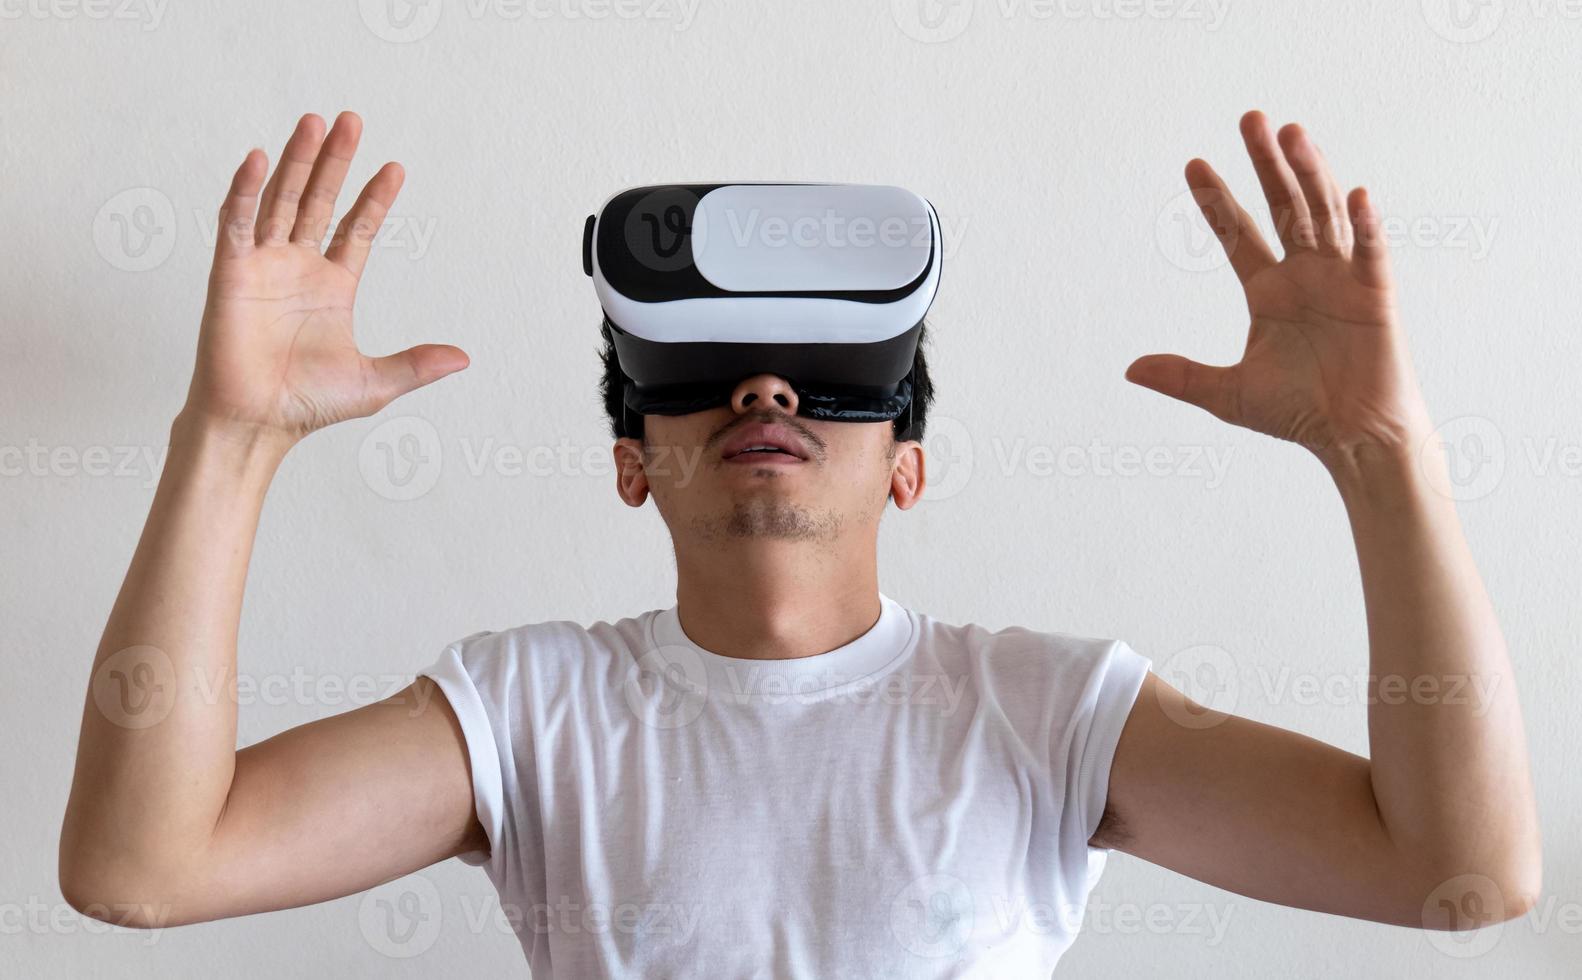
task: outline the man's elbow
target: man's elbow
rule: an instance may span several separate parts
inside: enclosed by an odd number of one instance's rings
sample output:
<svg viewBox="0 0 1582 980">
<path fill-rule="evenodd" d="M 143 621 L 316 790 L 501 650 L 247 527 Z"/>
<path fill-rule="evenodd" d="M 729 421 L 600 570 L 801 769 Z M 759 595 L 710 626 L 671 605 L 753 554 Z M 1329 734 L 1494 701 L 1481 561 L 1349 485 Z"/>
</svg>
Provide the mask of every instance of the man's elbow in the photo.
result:
<svg viewBox="0 0 1582 980">
<path fill-rule="evenodd" d="M 85 888 L 77 881 L 63 877 L 60 881 L 61 891 L 67 905 L 81 915 L 115 926 L 130 929 L 157 930 L 178 924 L 175 915 L 175 906 L 168 902 L 135 900 L 113 897 L 120 893 Z"/>
<path fill-rule="evenodd" d="M 137 872 L 97 858 L 62 848 L 59 856 L 58 883 L 66 904 L 81 915 L 115 926 L 132 929 L 158 930 L 190 920 L 179 918 L 175 892 L 157 875 Z"/>
<path fill-rule="evenodd" d="M 1525 915 L 1536 907 L 1541 899 L 1543 871 L 1541 839 L 1536 828 L 1510 849 L 1511 856 L 1497 864 L 1498 872 L 1493 878 L 1504 900 L 1503 909 L 1504 921 Z"/>
<path fill-rule="evenodd" d="M 1541 897 L 1542 881 L 1541 855 L 1535 848 L 1530 855 L 1508 861 L 1486 862 L 1481 870 L 1440 873 L 1425 891 L 1426 897 L 1421 906 L 1422 924 L 1427 929 L 1459 932 L 1491 926 L 1524 916 L 1538 905 Z"/>
<path fill-rule="evenodd" d="M 1535 848 L 1533 855 L 1518 867 L 1504 876 L 1502 890 L 1507 895 L 1505 920 L 1513 919 L 1525 915 L 1539 904 L 1542 890 L 1542 866 L 1541 853 Z"/>
</svg>

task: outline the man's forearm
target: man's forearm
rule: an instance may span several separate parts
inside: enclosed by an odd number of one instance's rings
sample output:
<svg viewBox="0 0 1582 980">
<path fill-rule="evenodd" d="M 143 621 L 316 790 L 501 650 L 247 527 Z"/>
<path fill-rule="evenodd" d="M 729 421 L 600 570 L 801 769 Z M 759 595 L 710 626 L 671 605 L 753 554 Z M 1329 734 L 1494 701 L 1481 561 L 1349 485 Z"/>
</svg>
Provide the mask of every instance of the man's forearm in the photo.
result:
<svg viewBox="0 0 1582 980">
<path fill-rule="evenodd" d="M 1452 499 L 1447 495 L 1443 455 L 1436 443 L 1420 458 L 1409 452 L 1378 450 L 1326 462 L 1344 499 L 1356 543 L 1367 613 L 1371 666 L 1369 725 L 1372 783 L 1381 819 L 1401 854 L 1431 885 L 1462 874 L 1484 875 L 1495 884 L 1508 911 L 1524 908 L 1535 899 L 1541 876 L 1539 834 L 1516 683 L 1499 625 L 1467 544 Z"/>
<path fill-rule="evenodd" d="M 61 839 L 62 887 L 107 895 L 157 874 L 178 876 L 197 859 L 224 805 L 234 767 L 236 728 L 236 640 L 246 572 L 264 495 L 285 449 L 277 437 L 257 437 L 250 428 L 216 426 L 183 414 L 172 426 L 170 451 L 150 513 L 98 651 L 84 711 L 75 776 Z"/>
<path fill-rule="evenodd" d="M 315 113 L 301 116 L 270 178 L 268 156 L 256 147 L 239 164 L 218 214 L 215 248 L 185 407 L 171 428 L 171 447 L 148 520 L 102 638 L 84 710 L 74 782 L 61 834 L 60 878 L 67 902 L 90 916 L 110 905 L 145 906 L 121 924 L 164 925 L 304 904 L 342 895 L 467 850 L 476 850 L 485 834 L 475 815 L 463 738 L 454 712 L 423 682 L 382 700 L 236 751 L 236 641 L 247 568 L 265 493 L 282 457 L 297 440 L 336 422 L 373 415 L 401 395 L 468 366 L 465 353 L 447 345 L 425 344 L 375 358 L 357 348 L 352 311 L 372 244 L 405 178 L 400 164 L 388 162 L 368 181 L 322 251 L 338 195 L 361 136 L 361 118 L 344 111 L 330 131 Z"/>
</svg>

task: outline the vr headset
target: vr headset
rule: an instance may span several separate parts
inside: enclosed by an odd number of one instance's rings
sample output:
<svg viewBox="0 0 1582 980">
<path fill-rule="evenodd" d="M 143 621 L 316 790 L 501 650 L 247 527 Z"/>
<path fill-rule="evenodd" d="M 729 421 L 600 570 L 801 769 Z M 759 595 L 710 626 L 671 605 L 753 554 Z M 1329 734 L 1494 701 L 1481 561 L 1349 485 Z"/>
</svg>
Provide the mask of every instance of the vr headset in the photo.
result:
<svg viewBox="0 0 1582 980">
<path fill-rule="evenodd" d="M 898 439 L 912 438 L 913 367 L 923 322 L 939 287 L 943 241 L 937 214 L 927 200 L 896 186 L 798 183 L 646 185 L 619 192 L 586 220 L 582 253 L 584 271 L 593 281 L 622 373 L 621 435 L 639 438 L 644 414 L 681 415 L 725 405 L 741 380 L 765 372 L 783 377 L 798 395 L 797 414 L 815 419 L 854 422 L 894 421 Z"/>
</svg>

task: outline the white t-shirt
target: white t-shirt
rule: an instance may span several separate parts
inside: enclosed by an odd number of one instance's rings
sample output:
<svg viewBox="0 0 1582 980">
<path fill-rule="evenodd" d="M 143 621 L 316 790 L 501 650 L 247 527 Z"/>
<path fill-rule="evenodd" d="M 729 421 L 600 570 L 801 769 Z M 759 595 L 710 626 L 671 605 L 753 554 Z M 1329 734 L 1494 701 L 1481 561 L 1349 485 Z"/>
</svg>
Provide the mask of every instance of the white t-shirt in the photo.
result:
<svg viewBox="0 0 1582 980">
<path fill-rule="evenodd" d="M 562 620 L 476 634 L 451 645 L 425 674 L 437 682 L 460 719 L 470 758 L 476 809 L 491 848 L 462 858 L 487 869 L 536 979 L 602 977 L 825 978 L 1047 977 L 1074 936 L 1108 851 L 1087 846 L 1103 812 L 1114 745 L 1151 663 L 1122 642 L 1027 630 L 944 624 L 881 595 L 882 614 L 868 632 L 834 651 L 797 660 L 759 661 L 719 656 L 689 641 L 673 608 L 586 627 Z"/>
</svg>

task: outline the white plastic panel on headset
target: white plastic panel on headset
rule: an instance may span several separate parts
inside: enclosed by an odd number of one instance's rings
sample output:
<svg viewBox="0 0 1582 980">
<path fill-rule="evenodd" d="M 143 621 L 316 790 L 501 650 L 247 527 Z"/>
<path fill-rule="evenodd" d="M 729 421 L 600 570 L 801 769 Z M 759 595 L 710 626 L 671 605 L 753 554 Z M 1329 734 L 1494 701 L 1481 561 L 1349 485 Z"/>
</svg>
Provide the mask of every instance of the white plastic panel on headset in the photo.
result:
<svg viewBox="0 0 1582 980">
<path fill-rule="evenodd" d="M 942 235 L 937 214 L 929 201 L 903 188 L 884 185 L 740 183 L 717 187 L 700 198 L 689 230 L 695 270 L 713 286 L 727 293 L 776 293 L 769 296 L 684 296 L 662 301 L 639 301 L 623 294 L 602 273 L 596 247 L 590 256 L 595 290 L 608 317 L 634 336 L 659 342 L 872 343 L 897 337 L 923 320 L 937 292 L 941 275 Z M 842 294 L 892 293 L 881 301 Z"/>
</svg>

